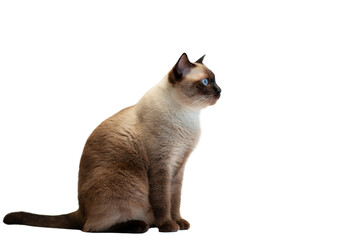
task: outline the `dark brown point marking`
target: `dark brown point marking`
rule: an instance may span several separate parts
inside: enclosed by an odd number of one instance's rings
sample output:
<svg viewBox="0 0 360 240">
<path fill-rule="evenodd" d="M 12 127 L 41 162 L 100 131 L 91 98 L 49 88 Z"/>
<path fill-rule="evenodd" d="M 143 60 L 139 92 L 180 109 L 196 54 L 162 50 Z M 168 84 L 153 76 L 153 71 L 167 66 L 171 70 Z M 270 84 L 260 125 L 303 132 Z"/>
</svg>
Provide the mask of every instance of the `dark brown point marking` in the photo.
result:
<svg viewBox="0 0 360 240">
<path fill-rule="evenodd" d="M 149 227 L 145 222 L 138 220 L 132 220 L 125 222 L 116 224 L 103 232 L 116 233 L 144 233 L 148 231 Z"/>
<path fill-rule="evenodd" d="M 196 61 L 196 63 L 198 63 L 202 64 L 205 56 L 207 55 L 205 53 L 203 56 Z"/>
<path fill-rule="evenodd" d="M 181 81 L 186 74 L 189 73 L 192 68 L 196 65 L 190 62 L 186 53 L 183 53 L 175 65 L 169 73 L 168 75 L 168 79 L 171 84 L 175 85 L 177 81 L 178 82 Z"/>
</svg>

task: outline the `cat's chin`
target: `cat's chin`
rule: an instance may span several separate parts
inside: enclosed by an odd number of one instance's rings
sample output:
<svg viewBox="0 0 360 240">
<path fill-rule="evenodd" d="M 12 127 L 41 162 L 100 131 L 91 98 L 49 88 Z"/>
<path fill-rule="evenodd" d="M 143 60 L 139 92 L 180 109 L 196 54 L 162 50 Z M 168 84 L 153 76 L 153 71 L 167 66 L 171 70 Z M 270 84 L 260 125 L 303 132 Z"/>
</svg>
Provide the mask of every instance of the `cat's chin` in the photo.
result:
<svg viewBox="0 0 360 240">
<path fill-rule="evenodd" d="M 218 96 L 216 96 L 212 98 L 212 100 L 209 105 L 211 106 L 216 104 L 220 97 L 220 95 Z"/>
<path fill-rule="evenodd" d="M 210 106 L 212 106 L 216 104 L 217 100 L 218 99 L 213 100 L 209 105 Z"/>
<path fill-rule="evenodd" d="M 220 97 L 221 96 L 215 96 L 213 97 L 209 100 L 208 100 L 206 104 L 205 104 L 200 108 L 205 108 L 209 106 L 212 106 L 216 104 Z"/>
</svg>

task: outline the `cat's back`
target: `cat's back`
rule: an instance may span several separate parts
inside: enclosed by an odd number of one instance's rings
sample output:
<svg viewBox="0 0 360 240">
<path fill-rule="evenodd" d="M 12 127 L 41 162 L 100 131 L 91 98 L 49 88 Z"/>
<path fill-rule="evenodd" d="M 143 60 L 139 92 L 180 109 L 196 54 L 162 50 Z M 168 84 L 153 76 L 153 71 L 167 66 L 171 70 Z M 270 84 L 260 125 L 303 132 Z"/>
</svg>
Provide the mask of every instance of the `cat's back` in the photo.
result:
<svg viewBox="0 0 360 240">
<path fill-rule="evenodd" d="M 147 166 L 147 162 L 142 145 L 136 132 L 137 121 L 133 106 L 122 110 L 104 121 L 95 129 L 88 139 L 85 145 L 80 164 L 79 177 L 79 189 L 81 193 L 86 192 L 86 189 L 91 188 L 102 182 L 107 182 L 109 178 L 114 181 L 119 177 L 116 175 L 120 172 L 124 175 L 129 175 L 128 178 L 132 180 L 134 176 L 145 178 Z"/>
<path fill-rule="evenodd" d="M 136 123 L 136 117 L 134 109 L 134 105 L 130 107 L 126 108 L 115 114 L 102 122 L 93 132 L 90 136 L 87 144 L 91 144 L 93 142 L 97 143 L 102 142 L 103 144 L 112 142 L 113 141 L 119 141 L 124 138 L 128 139 L 134 137 L 135 133 L 134 134 Z"/>
<path fill-rule="evenodd" d="M 104 121 L 95 129 L 89 137 L 85 145 L 81 160 L 80 169 L 81 172 L 85 172 L 89 169 L 100 164 L 104 166 L 113 164 L 115 160 L 120 160 L 121 156 L 125 156 L 134 153 L 139 152 L 138 142 L 139 142 L 136 132 L 136 116 L 134 112 L 134 106 L 131 106 L 120 111 Z"/>
</svg>

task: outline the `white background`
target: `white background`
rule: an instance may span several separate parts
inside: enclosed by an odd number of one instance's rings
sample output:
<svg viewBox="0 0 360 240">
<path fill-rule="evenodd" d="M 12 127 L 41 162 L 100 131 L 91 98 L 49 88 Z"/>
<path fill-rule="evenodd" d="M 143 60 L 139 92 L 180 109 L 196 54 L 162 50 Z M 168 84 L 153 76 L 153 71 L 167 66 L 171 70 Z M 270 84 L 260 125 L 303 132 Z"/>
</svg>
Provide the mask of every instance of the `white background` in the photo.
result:
<svg viewBox="0 0 360 240">
<path fill-rule="evenodd" d="M 157 239 L 207 239 L 211 237 L 227 239 L 360 239 L 360 7 L 355 1 L 155 1 L 0 1 L 0 102 L 1 106 L 0 131 L 0 215 L 21 210 L 44 214 L 58 214 L 67 213 L 77 209 L 77 176 L 79 160 L 87 137 L 100 122 L 123 108 L 136 103 L 142 95 L 168 72 L 183 52 L 187 52 L 193 62 L 206 53 L 205 64 L 214 71 L 223 93 L 219 103 L 202 111 L 202 137 L 197 148 L 190 158 L 185 173 L 182 209 L 183 216 L 192 224 L 190 230 L 163 235 L 154 228 L 144 235 L 89 234 L 79 231 L 0 225 L 0 239 Z"/>
</svg>

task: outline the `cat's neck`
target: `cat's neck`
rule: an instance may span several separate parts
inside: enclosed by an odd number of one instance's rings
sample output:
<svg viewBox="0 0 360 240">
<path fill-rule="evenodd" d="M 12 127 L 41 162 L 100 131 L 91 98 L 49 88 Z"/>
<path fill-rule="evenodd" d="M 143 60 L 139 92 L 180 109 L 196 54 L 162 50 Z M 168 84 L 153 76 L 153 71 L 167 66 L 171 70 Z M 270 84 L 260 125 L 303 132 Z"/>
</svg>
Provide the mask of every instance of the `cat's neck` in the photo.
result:
<svg viewBox="0 0 360 240">
<path fill-rule="evenodd" d="M 152 117 L 154 115 L 167 115 L 170 121 L 172 117 L 176 117 L 182 119 L 197 122 L 199 121 L 200 110 L 187 107 L 181 103 L 175 95 L 175 91 L 168 81 L 168 77 L 166 75 L 162 80 L 145 94 L 140 100 L 136 106 L 137 112 L 144 116 L 148 117 Z"/>
<path fill-rule="evenodd" d="M 194 114 L 196 115 L 200 113 L 200 109 L 194 109 L 182 104 L 181 100 L 176 96 L 176 91 L 171 85 L 168 80 L 168 76 L 166 75 L 160 82 L 147 92 L 144 96 L 145 99 L 154 103 L 158 103 L 163 107 L 167 108 L 168 110 L 177 112 L 181 113 Z"/>
</svg>

